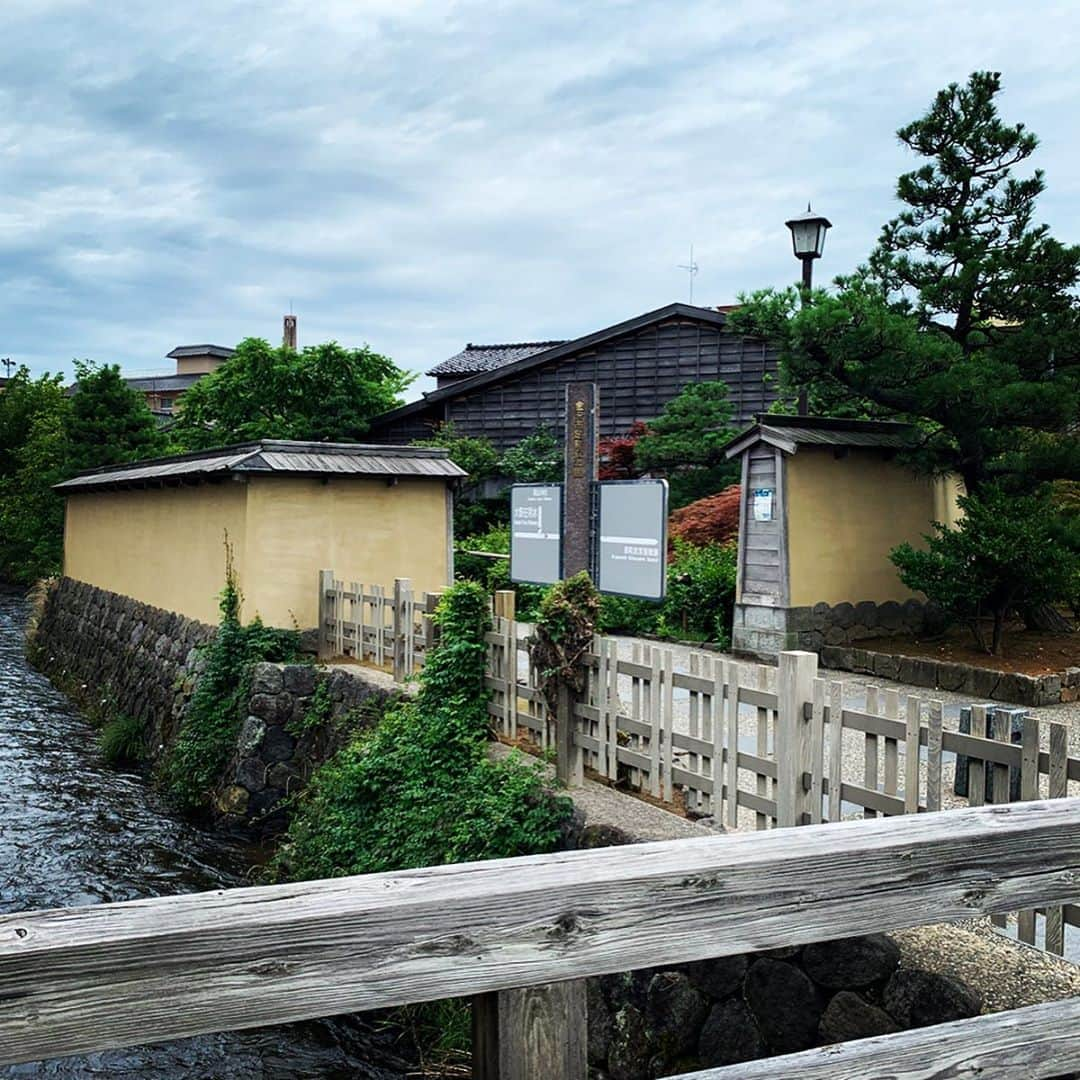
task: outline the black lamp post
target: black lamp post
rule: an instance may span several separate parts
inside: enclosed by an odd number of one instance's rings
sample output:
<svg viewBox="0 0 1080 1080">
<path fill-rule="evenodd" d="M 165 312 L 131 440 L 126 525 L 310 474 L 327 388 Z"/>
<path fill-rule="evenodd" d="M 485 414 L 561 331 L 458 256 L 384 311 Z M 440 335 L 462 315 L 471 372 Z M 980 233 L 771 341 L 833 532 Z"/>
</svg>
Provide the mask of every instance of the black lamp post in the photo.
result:
<svg viewBox="0 0 1080 1080">
<path fill-rule="evenodd" d="M 802 262 L 801 298 L 804 305 L 808 303 L 811 295 L 813 261 L 822 256 L 826 232 L 832 225 L 824 216 L 813 213 L 808 202 L 807 212 L 791 219 L 784 224 L 791 230 L 794 255 Z M 805 388 L 799 392 L 798 405 L 798 415 L 806 415 L 808 410 L 807 392 Z"/>
<path fill-rule="evenodd" d="M 812 286 L 812 270 L 813 260 L 820 258 L 823 252 L 826 232 L 832 225 L 825 217 L 813 213 L 808 202 L 807 212 L 785 222 L 792 234 L 794 256 L 802 262 L 802 286 L 804 303 Z"/>
</svg>

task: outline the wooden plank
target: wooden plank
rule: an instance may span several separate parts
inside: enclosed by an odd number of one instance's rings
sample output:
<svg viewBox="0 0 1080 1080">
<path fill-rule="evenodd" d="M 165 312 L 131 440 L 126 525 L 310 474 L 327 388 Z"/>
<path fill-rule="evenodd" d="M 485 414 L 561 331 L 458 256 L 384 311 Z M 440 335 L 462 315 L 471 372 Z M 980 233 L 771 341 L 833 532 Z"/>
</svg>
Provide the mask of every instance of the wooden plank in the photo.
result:
<svg viewBox="0 0 1080 1080">
<path fill-rule="evenodd" d="M 905 717 L 904 764 L 904 794 L 905 814 L 917 813 L 919 809 L 921 709 L 921 700 L 915 695 L 908 695 L 906 699 Z"/>
<path fill-rule="evenodd" d="M 586 983 L 582 980 L 571 981 L 503 991 L 479 996 L 473 1000 L 473 1077 L 477 1080 L 534 1080 L 537 1076 L 556 1080 L 579 1080 L 586 1075 L 587 1019 Z"/>
<path fill-rule="evenodd" d="M 756 745 L 757 755 L 762 758 L 767 758 L 769 750 L 768 728 L 769 720 L 769 710 L 759 705 L 756 711 Z M 768 795 L 769 779 L 758 771 L 755 785 L 757 797 L 765 799 Z M 765 690 L 767 675 L 765 667 L 759 664 L 757 668 L 758 689 Z M 757 813 L 755 820 L 755 827 L 759 830 L 765 829 L 769 826 L 770 820 L 765 814 Z"/>
<path fill-rule="evenodd" d="M 320 662 L 327 662 L 333 658 L 333 649 L 330 624 L 333 620 L 333 599 L 332 594 L 334 578 L 334 571 L 325 569 L 319 571 L 319 592 L 318 609 L 319 629 L 317 647 L 317 656 Z"/>
<path fill-rule="evenodd" d="M 1068 747 L 1068 726 L 1060 723 L 1050 723 L 1048 795 L 1051 800 L 1066 798 L 1068 794 L 1067 761 Z M 1045 915 L 1045 946 L 1047 951 L 1064 956 L 1064 926 L 1063 913 L 1060 906 L 1050 906 Z"/>
<path fill-rule="evenodd" d="M 975 807 L 981 806 L 985 803 L 986 781 L 986 758 L 975 757 L 969 760 L 968 769 L 968 801 L 970 806 Z M 979 736 L 986 732 L 987 709 L 985 705 L 972 705 L 972 735 Z"/>
<path fill-rule="evenodd" d="M 805 717 L 804 704 L 813 700 L 813 683 L 817 669 L 817 654 L 803 651 L 783 651 L 778 656 L 777 684 L 780 706 L 777 716 L 776 748 L 778 771 L 778 789 L 777 800 L 779 811 L 778 825 L 782 828 L 800 824 L 809 817 L 809 796 L 803 776 L 811 772 L 810 764 L 811 746 L 809 724 Z"/>
<path fill-rule="evenodd" d="M 1039 797 L 1039 719 L 1037 715 L 1029 713 L 1022 718 L 1021 739 L 1022 762 L 1020 776 L 1020 798 L 1024 801 L 1033 801 Z M 1036 941 L 1036 920 L 1034 910 L 1028 909 L 1018 913 L 1018 940 L 1033 946 Z"/>
<path fill-rule="evenodd" d="M 833 680 L 830 685 L 829 736 L 829 746 L 830 760 L 828 777 L 829 801 L 828 817 L 830 822 L 839 822 L 842 817 L 841 793 L 843 778 L 843 711 L 844 689 L 843 682 Z"/>
<path fill-rule="evenodd" d="M 739 730 L 739 704 L 741 677 L 741 665 L 731 660 L 724 663 L 725 671 L 726 699 L 725 703 L 726 719 L 727 796 L 727 826 L 732 829 L 738 829 L 738 752 Z"/>
<path fill-rule="evenodd" d="M 196 1035 L 553 982 L 919 925 L 1074 900 L 1080 869 L 1080 798 L 933 814 L 634 845 L 328 880 L 166 897 L 77 909 L 0 915 L 0 1065 Z"/>
<path fill-rule="evenodd" d="M 773 1080 L 796 1077 L 800 1080 L 930 1080 L 948 1077 L 986 1077 L 995 1080 L 1047 1080 L 1052 1077 L 1062 1078 L 1080 1067 L 1080 997 L 876 1037 L 736 1065 L 683 1074 L 671 1080 Z"/>
<path fill-rule="evenodd" d="M 650 760 L 650 793 L 657 799 L 661 794 L 661 669 L 660 650 L 654 647 L 650 649 L 651 657 L 650 677 L 648 687 L 650 738 L 649 750 Z"/>
<path fill-rule="evenodd" d="M 867 733 L 864 740 L 864 788 L 875 792 L 878 788 L 879 754 L 879 741 L 876 735 Z M 866 691 L 866 712 L 872 716 L 877 714 L 879 709 L 879 691 L 877 686 L 867 684 Z M 876 812 L 871 809 L 864 809 L 864 817 L 871 818 L 876 817 Z"/>
<path fill-rule="evenodd" d="M 899 755 L 898 751 L 899 743 L 897 739 L 891 738 L 886 738 L 884 744 L 884 776 L 883 791 L 889 795 L 897 795 L 898 789 Z M 884 711 L 887 718 L 899 725 L 899 692 L 892 688 L 887 688 L 884 692 Z"/>
<path fill-rule="evenodd" d="M 940 811 L 942 807 L 942 764 L 943 742 L 943 704 L 940 700 L 932 699 L 929 704 L 927 739 L 927 810 L 933 812 Z"/>
<path fill-rule="evenodd" d="M 819 824 L 823 819 L 823 800 L 822 791 L 823 783 L 824 727 L 825 705 L 827 684 L 825 679 L 814 678 L 812 684 L 813 701 L 809 735 L 810 747 L 810 766 L 809 777 L 810 785 L 808 793 L 810 824 Z"/>
<path fill-rule="evenodd" d="M 603 692 L 607 715 L 607 744 L 606 757 L 608 778 L 613 781 L 618 780 L 618 716 L 619 708 L 618 685 L 618 642 L 613 638 L 608 638 L 606 642 L 607 658 L 605 674 L 606 682 Z"/>
<path fill-rule="evenodd" d="M 1001 805 L 1009 801 L 1010 791 L 1010 782 L 1009 767 L 996 763 L 990 766 L 989 785 L 989 794 L 994 805 Z M 992 737 L 996 742 L 1007 743 L 1011 742 L 1011 717 L 1007 710 L 995 708 L 992 713 L 991 726 Z M 1003 914 L 996 914 L 990 917 L 993 925 L 1003 928 L 1007 925 L 1007 916 Z"/>
<path fill-rule="evenodd" d="M 674 662 L 672 650 L 666 648 L 663 653 L 663 699 L 662 710 L 663 798 L 668 802 L 672 802 L 674 797 L 672 772 L 674 765 L 673 723 L 674 722 L 673 685 Z M 657 732 L 659 736 L 659 724 Z"/>
</svg>

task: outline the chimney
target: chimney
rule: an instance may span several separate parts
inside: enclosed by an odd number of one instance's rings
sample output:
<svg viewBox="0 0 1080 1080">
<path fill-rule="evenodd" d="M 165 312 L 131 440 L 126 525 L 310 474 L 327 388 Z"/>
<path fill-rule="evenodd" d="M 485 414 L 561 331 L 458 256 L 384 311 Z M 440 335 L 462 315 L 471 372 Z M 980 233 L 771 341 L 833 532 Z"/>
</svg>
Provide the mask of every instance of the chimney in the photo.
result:
<svg viewBox="0 0 1080 1080">
<path fill-rule="evenodd" d="M 292 314 L 284 315 L 283 326 L 283 346 L 295 352 L 297 348 L 297 316 Z"/>
</svg>

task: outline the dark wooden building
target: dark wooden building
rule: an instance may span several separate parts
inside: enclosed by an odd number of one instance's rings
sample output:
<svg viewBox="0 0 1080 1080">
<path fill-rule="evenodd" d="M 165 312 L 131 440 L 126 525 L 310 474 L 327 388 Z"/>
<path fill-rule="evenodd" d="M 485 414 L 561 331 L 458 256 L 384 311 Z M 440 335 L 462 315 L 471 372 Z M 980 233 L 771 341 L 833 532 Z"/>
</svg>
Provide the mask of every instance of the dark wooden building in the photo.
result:
<svg viewBox="0 0 1080 1080">
<path fill-rule="evenodd" d="M 544 425 L 561 437 L 565 385 L 575 381 L 591 381 L 599 384 L 600 436 L 624 434 L 636 420 L 649 420 L 659 415 L 667 402 L 692 382 L 722 380 L 729 385 L 736 423 L 744 424 L 768 409 L 775 397 L 776 349 L 762 341 L 738 336 L 726 329 L 726 314 L 714 309 L 675 303 L 571 341 L 526 343 L 498 346 L 471 346 L 429 372 L 439 379 L 438 388 L 419 400 L 376 417 L 366 441 L 400 444 L 427 437 L 441 423 L 452 422 L 460 434 L 488 437 L 500 450 L 510 447 Z"/>
</svg>

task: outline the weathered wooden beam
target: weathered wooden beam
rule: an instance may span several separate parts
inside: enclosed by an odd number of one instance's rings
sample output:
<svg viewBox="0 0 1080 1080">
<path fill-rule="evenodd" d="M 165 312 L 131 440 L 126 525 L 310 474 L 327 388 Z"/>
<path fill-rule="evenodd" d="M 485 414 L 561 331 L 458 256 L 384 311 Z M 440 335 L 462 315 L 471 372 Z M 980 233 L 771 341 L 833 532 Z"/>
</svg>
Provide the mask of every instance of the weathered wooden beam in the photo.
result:
<svg viewBox="0 0 1080 1080">
<path fill-rule="evenodd" d="M 476 997 L 473 1003 L 473 1080 L 578 1080 L 587 1076 L 587 998 L 585 980 L 570 981 L 497 992 Z"/>
<path fill-rule="evenodd" d="M 941 921 L 1073 901 L 1080 895 L 1080 799 L 1073 798 L 728 836 L 717 836 L 267 887 L 241 889 L 0 917 L 0 1065 L 394 1005 L 495 991 Z"/>
<path fill-rule="evenodd" d="M 834 1045 L 808 1051 L 682 1075 L 671 1080 L 776 1080 L 780 1077 L 796 1077 L 800 1080 L 931 1080 L 935 1078 L 986 1077 L 995 1080 L 1039 1080 L 1070 1075 L 1080 1067 L 1080 997 L 960 1021 Z"/>
</svg>

